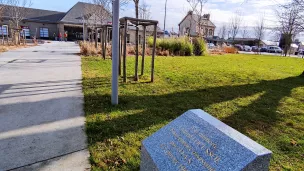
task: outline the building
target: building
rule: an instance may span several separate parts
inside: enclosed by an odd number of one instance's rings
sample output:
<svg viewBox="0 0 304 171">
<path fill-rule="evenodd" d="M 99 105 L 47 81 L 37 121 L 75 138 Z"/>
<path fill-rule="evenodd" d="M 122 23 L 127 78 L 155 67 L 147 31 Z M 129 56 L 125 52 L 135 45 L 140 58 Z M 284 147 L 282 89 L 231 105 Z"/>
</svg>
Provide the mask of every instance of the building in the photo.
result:
<svg viewBox="0 0 304 171">
<path fill-rule="evenodd" d="M 227 38 L 227 43 L 232 44 L 248 45 L 249 46 L 257 46 L 259 44 L 259 40 L 255 38 L 233 38 L 235 39 L 230 38 L 228 40 Z M 264 42 L 262 41 L 260 41 L 260 46 L 265 46 Z"/>
<path fill-rule="evenodd" d="M 61 12 L 38 9 L 17 7 L 25 13 L 24 19 L 20 23 L 18 28 L 12 24 L 11 20 L 13 17 L 11 13 L 13 6 L 8 6 L 6 7 L 2 17 L 2 24 L 0 28 L 0 35 L 2 34 L 11 38 L 13 30 L 22 29 L 24 32 L 27 38 L 31 38 L 35 37 L 41 39 L 54 40 L 60 32 L 63 35 L 66 31 L 68 34 L 68 40 L 72 41 L 77 40 L 83 40 L 83 38 L 87 39 L 91 26 L 98 27 L 102 25 L 102 24 L 106 24 L 112 21 L 110 13 L 101 6 L 97 6 L 89 3 L 78 2 L 67 12 Z M 101 14 L 104 14 L 103 19 L 98 18 L 93 12 L 98 10 L 105 11 Z"/>
<path fill-rule="evenodd" d="M 132 45 L 136 44 L 136 26 L 132 24 L 129 23 L 128 26 L 127 38 L 127 42 L 128 44 L 132 44 Z M 149 36 L 153 36 L 154 28 L 154 26 L 147 26 L 146 29 L 146 36 L 149 37 Z M 144 33 L 143 31 L 143 27 L 141 26 L 139 26 L 139 44 L 142 44 L 143 40 Z M 157 37 L 159 37 L 163 36 L 164 32 L 158 27 L 157 28 Z"/>
<path fill-rule="evenodd" d="M 210 19 L 210 14 L 205 14 L 202 16 L 201 17 L 195 14 L 194 15 L 192 11 L 190 11 L 183 19 L 179 24 L 179 32 L 180 36 L 186 36 L 190 34 L 191 37 L 196 37 L 200 35 L 201 35 L 206 38 L 207 37 L 213 37 L 214 35 L 215 29 L 216 27 Z M 202 23 L 202 27 L 199 27 L 199 23 Z M 201 21 L 201 22 L 198 21 L 202 20 Z"/>
</svg>

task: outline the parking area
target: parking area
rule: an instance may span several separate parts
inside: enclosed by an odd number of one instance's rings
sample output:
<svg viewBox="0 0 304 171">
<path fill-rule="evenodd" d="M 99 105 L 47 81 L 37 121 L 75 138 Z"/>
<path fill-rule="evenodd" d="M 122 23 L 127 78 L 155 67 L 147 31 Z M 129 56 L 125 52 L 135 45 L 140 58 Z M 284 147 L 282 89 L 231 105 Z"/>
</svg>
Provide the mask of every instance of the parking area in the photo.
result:
<svg viewBox="0 0 304 171">
<path fill-rule="evenodd" d="M 273 53 L 261 52 L 262 55 L 279 56 L 284 56 L 280 53 Z M 239 51 L 239 53 L 244 54 L 256 54 L 256 52 L 249 52 L 243 51 Z M 304 60 L 304 57 L 301 55 L 288 55 L 288 57 L 290 57 L 303 58 Z"/>
</svg>

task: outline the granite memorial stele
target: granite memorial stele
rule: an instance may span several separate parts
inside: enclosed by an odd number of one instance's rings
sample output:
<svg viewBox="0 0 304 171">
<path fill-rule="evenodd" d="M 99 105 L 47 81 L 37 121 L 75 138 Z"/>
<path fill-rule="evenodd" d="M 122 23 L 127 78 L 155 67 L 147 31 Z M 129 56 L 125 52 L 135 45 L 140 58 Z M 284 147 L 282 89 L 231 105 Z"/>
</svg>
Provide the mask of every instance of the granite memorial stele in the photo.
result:
<svg viewBox="0 0 304 171">
<path fill-rule="evenodd" d="M 254 141 L 203 111 L 198 109 L 188 111 L 146 139 L 142 142 L 140 170 L 143 171 L 223 171 L 264 171 L 269 170 L 269 164 L 272 152 Z"/>
</svg>

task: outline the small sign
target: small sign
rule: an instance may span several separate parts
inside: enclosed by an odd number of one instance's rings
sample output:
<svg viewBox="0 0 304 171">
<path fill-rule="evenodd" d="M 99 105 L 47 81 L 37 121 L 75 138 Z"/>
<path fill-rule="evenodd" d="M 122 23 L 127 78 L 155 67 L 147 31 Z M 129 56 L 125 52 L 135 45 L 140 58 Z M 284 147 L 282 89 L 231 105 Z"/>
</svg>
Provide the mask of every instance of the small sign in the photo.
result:
<svg viewBox="0 0 304 171">
<path fill-rule="evenodd" d="M 167 125 L 142 142 L 141 161 L 140 171 L 205 171 L 238 171 L 242 170 L 259 171 L 264 171 L 268 170 L 270 160 L 272 152 L 215 118 L 201 110 L 190 110 Z"/>
</svg>

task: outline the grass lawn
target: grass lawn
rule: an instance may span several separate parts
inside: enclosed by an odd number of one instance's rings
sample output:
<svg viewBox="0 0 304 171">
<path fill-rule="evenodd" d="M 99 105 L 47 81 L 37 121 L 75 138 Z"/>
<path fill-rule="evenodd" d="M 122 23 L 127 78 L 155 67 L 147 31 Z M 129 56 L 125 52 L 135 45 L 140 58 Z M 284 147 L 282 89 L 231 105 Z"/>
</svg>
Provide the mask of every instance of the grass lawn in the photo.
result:
<svg viewBox="0 0 304 171">
<path fill-rule="evenodd" d="M 91 157 L 92 170 L 139 170 L 141 141 L 189 109 L 201 108 L 274 152 L 271 162 L 270 170 L 304 170 L 304 77 L 299 76 L 304 69 L 304 59 L 268 56 L 244 55 L 226 55 L 224 56 L 192 57 L 156 57 L 156 68 L 155 83 L 148 83 L 150 72 L 150 58 L 146 58 L 146 74 L 141 78 L 139 83 L 130 81 L 126 84 L 121 83 L 119 87 L 120 97 L 120 105 L 115 107 L 110 105 L 111 81 L 111 60 L 104 60 L 94 57 L 82 57 L 83 82 L 85 99 L 85 111 L 87 120 L 86 129 Z M 128 76 L 132 76 L 134 72 L 134 57 L 128 59 Z"/>
</svg>

